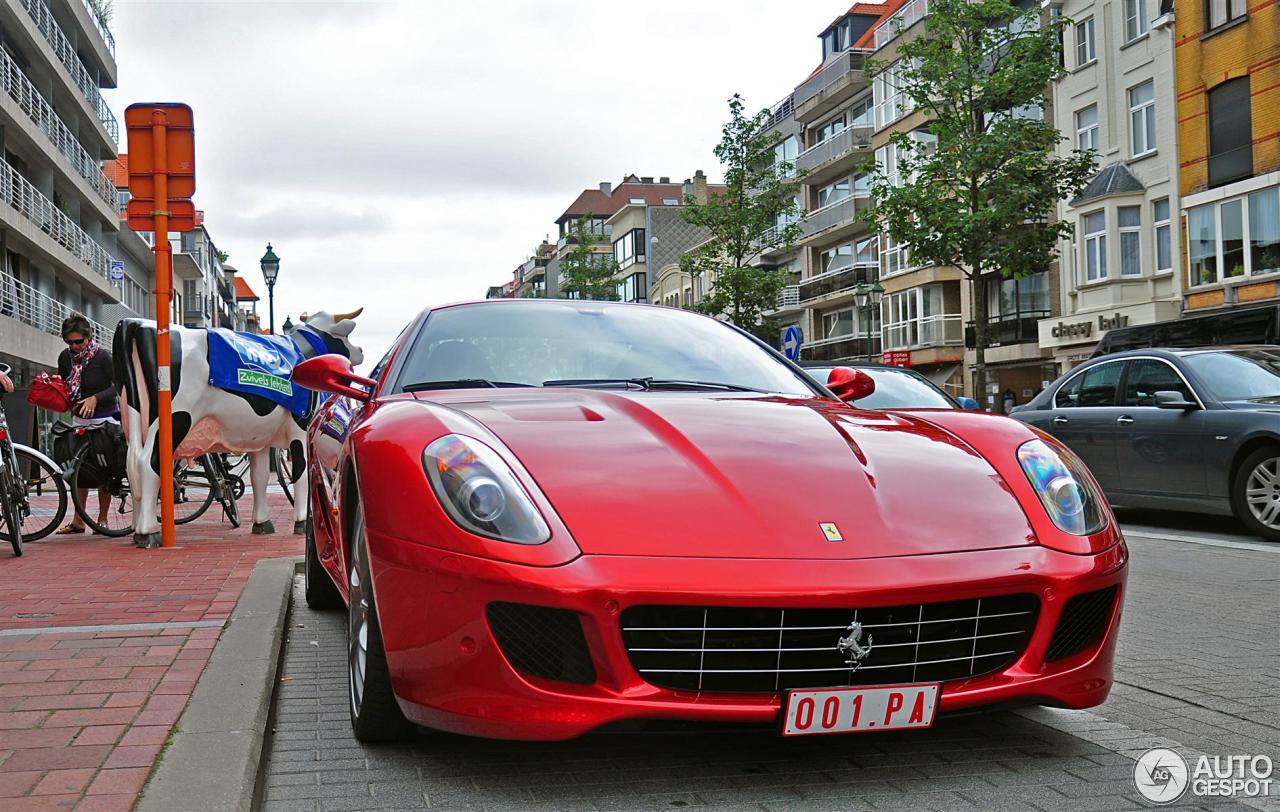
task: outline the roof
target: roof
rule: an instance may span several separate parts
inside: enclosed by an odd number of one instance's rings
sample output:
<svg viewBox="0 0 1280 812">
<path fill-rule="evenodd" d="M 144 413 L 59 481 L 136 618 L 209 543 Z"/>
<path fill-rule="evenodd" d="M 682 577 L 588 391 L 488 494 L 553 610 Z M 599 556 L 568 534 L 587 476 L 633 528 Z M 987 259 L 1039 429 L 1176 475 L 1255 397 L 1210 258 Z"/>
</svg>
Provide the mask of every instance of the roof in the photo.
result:
<svg viewBox="0 0 1280 812">
<path fill-rule="evenodd" d="M 684 197 L 683 183 L 647 183 L 639 181 L 634 175 L 629 175 L 608 194 L 598 189 L 585 189 L 555 221 L 559 222 L 569 217 L 577 218 L 589 213 L 595 216 L 609 217 L 615 214 L 630 202 L 630 198 L 643 198 L 647 205 L 663 205 L 663 200 L 673 198 L 683 203 Z M 722 193 L 728 188 L 721 184 L 708 184 L 707 188 L 709 192 Z"/>
<path fill-rule="evenodd" d="M 235 286 L 235 296 L 237 301 L 257 301 L 261 298 L 256 295 L 244 278 L 237 276 L 234 278 Z"/>
<path fill-rule="evenodd" d="M 103 166 L 103 172 L 111 183 L 117 188 L 127 188 L 129 184 L 128 154 L 119 154 L 115 160 L 105 162 Z"/>
<path fill-rule="evenodd" d="M 1076 207 L 1086 202 L 1111 195 L 1138 193 L 1145 191 L 1145 186 L 1123 163 L 1117 162 L 1107 166 L 1091 179 L 1079 196 L 1070 201 L 1069 206 Z"/>
<path fill-rule="evenodd" d="M 845 12 L 837 17 L 819 33 L 824 34 L 849 15 L 862 15 L 879 17 L 883 14 L 886 6 L 892 5 L 895 9 L 907 0 L 898 0 L 897 2 L 887 3 L 856 2 Z"/>
</svg>

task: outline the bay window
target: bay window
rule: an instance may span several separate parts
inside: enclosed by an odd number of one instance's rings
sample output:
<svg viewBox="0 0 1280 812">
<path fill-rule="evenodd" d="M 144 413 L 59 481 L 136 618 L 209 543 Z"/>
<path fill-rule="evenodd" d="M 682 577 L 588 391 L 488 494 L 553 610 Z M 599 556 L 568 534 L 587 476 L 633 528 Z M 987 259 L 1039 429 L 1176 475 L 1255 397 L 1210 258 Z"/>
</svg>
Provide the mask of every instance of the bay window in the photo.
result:
<svg viewBox="0 0 1280 812">
<path fill-rule="evenodd" d="M 1188 247 L 1190 282 L 1192 286 L 1217 282 L 1217 269 L 1216 206 L 1209 205 L 1192 209 L 1188 213 Z"/>
<path fill-rule="evenodd" d="M 1120 276 L 1140 276 L 1142 272 L 1141 263 L 1141 209 L 1137 206 L 1120 206 L 1118 211 L 1120 260 L 1121 261 Z"/>
<path fill-rule="evenodd" d="M 1202 205 L 1187 210 L 1188 268 L 1191 286 L 1204 285 L 1237 278 L 1280 272 L 1280 187 L 1272 186 L 1219 202 Z"/>
<path fill-rule="evenodd" d="M 1084 243 L 1086 278 L 1086 283 L 1105 279 L 1107 275 L 1107 257 L 1105 223 L 1105 211 L 1100 210 L 1084 216 L 1083 221 L 1085 238 Z"/>
<path fill-rule="evenodd" d="M 620 269 L 640 261 L 645 261 L 645 229 L 641 228 L 631 230 L 613 243 L 614 258 Z"/>
</svg>

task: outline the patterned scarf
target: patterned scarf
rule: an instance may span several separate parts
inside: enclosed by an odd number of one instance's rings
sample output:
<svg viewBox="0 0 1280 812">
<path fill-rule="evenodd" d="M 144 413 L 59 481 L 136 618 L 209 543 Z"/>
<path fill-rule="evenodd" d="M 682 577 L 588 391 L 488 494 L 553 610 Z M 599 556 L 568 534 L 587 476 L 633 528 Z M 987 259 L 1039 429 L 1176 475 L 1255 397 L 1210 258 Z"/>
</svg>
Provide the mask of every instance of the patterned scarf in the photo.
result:
<svg viewBox="0 0 1280 812">
<path fill-rule="evenodd" d="M 83 370 L 90 360 L 95 357 L 101 347 L 97 339 L 90 339 L 79 352 L 71 352 L 71 368 L 67 382 L 67 387 L 71 402 L 75 403 L 82 399 L 80 394 L 81 378 Z"/>
</svg>

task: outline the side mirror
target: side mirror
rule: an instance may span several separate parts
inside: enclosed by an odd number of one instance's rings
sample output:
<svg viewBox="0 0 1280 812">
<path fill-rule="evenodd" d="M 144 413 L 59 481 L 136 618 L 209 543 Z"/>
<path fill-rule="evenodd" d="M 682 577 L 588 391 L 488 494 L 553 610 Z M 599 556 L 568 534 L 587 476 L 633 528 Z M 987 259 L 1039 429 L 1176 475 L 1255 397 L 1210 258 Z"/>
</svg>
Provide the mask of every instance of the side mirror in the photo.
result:
<svg viewBox="0 0 1280 812">
<path fill-rule="evenodd" d="M 961 409 L 975 411 L 980 410 L 980 405 L 977 400 L 966 396 L 958 396 L 956 400 Z"/>
<path fill-rule="evenodd" d="M 852 403 L 857 400 L 870 396 L 875 390 L 875 381 L 864 371 L 846 367 L 836 367 L 830 371 L 827 381 L 827 386 L 838 398 L 847 403 Z"/>
<path fill-rule="evenodd" d="M 1180 392 L 1169 390 L 1156 391 L 1154 397 L 1156 407 L 1164 409 L 1191 410 L 1200 408 L 1198 404 L 1194 402 L 1186 400 Z"/>
<path fill-rule="evenodd" d="M 361 402 L 368 402 L 376 385 L 376 381 L 355 374 L 350 362 L 346 357 L 336 354 L 324 354 L 304 361 L 295 367 L 292 374 L 292 381 L 301 387 L 323 393 L 338 394 L 353 398 Z"/>
</svg>

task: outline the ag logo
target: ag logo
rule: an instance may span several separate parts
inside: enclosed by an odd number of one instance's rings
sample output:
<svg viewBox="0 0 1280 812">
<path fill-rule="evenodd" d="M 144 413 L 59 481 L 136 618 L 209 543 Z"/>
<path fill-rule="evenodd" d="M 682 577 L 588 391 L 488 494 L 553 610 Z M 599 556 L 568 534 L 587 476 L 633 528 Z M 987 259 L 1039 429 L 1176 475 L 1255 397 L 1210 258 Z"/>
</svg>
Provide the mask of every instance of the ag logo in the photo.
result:
<svg viewBox="0 0 1280 812">
<path fill-rule="evenodd" d="M 1152 802 L 1159 804 L 1170 803 L 1179 799 L 1185 792 L 1189 783 L 1190 770 L 1185 759 L 1175 751 L 1163 748 L 1149 750 L 1140 757 L 1135 764 L 1133 777 L 1136 787 L 1143 797 Z"/>
<path fill-rule="evenodd" d="M 836 524 L 828 522 L 821 522 L 819 526 L 827 541 L 832 542 L 841 542 L 844 540 Z"/>
</svg>

